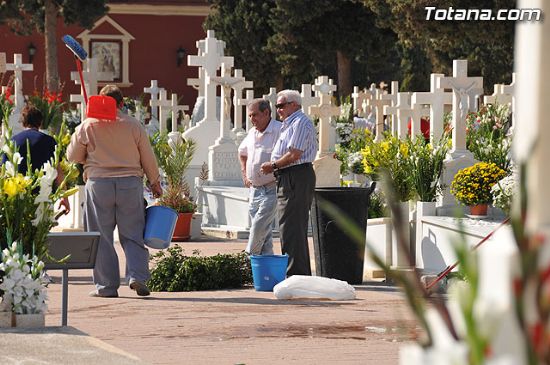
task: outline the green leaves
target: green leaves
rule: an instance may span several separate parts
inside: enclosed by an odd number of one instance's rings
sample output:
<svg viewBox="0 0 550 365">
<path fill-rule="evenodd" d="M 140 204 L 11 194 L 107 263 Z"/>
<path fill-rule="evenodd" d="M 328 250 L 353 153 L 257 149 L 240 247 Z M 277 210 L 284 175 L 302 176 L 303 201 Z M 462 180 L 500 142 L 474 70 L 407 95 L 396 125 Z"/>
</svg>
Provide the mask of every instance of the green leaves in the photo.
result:
<svg viewBox="0 0 550 365">
<path fill-rule="evenodd" d="M 252 282 L 251 268 L 249 258 L 245 253 L 233 254 L 218 254 L 214 256 L 200 256 L 197 251 L 191 256 L 185 256 L 183 250 L 180 246 L 174 245 L 165 251 L 161 251 L 151 257 L 156 267 L 151 272 L 151 278 L 147 284 L 154 291 L 166 291 L 171 292 L 188 291 L 211 290 L 231 288 L 239 288 Z"/>
</svg>

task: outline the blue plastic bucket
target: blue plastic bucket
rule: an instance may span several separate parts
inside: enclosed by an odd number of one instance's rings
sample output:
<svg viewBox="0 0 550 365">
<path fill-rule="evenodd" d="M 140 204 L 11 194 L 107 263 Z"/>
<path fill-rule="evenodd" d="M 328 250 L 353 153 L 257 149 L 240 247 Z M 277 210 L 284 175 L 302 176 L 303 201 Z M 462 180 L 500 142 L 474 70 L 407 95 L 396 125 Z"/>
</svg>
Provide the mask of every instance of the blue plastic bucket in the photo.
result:
<svg viewBox="0 0 550 365">
<path fill-rule="evenodd" d="M 254 255 L 250 256 L 254 287 L 256 291 L 272 291 L 274 286 L 285 279 L 288 262 L 288 255 Z"/>
<path fill-rule="evenodd" d="M 146 219 L 144 235 L 144 244 L 152 248 L 159 249 L 165 249 L 170 245 L 178 217 L 178 215 L 176 211 L 170 208 L 163 206 L 151 206 L 146 209 Z"/>
</svg>

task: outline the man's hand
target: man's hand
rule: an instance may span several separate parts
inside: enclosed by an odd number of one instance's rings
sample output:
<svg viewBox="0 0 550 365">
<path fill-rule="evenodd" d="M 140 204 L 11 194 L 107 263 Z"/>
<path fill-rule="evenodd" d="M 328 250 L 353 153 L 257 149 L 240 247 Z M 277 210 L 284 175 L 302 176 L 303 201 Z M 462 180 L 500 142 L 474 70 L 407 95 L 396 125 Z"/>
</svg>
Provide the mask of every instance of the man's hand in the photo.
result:
<svg viewBox="0 0 550 365">
<path fill-rule="evenodd" d="M 163 192 L 160 182 L 161 181 L 157 181 L 156 183 L 151 185 L 151 188 L 150 186 L 154 198 L 159 198 L 162 196 Z"/>
<path fill-rule="evenodd" d="M 70 205 L 69 201 L 67 197 L 63 197 L 65 198 L 62 198 L 59 204 L 58 208 L 64 207 L 64 210 L 63 215 L 65 215 L 69 213 L 70 211 Z"/>
<path fill-rule="evenodd" d="M 261 166 L 261 168 L 260 169 L 263 174 L 268 174 L 273 172 L 274 171 L 272 166 L 271 163 L 272 162 L 264 162 Z"/>
</svg>

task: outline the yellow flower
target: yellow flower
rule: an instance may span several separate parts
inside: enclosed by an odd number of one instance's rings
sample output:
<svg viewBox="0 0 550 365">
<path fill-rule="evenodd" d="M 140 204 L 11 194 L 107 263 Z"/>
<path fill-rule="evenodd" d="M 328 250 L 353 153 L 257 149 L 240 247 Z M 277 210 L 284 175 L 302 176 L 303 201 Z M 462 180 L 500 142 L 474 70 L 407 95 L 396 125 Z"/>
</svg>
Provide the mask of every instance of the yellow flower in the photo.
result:
<svg viewBox="0 0 550 365">
<path fill-rule="evenodd" d="M 4 181 L 3 188 L 4 193 L 9 197 L 7 198 L 12 198 L 18 194 L 18 188 L 17 183 L 12 179 L 14 178 L 9 178 Z"/>
<path fill-rule="evenodd" d="M 390 142 L 388 141 L 382 141 L 380 145 L 384 152 L 388 152 L 390 148 Z"/>
</svg>

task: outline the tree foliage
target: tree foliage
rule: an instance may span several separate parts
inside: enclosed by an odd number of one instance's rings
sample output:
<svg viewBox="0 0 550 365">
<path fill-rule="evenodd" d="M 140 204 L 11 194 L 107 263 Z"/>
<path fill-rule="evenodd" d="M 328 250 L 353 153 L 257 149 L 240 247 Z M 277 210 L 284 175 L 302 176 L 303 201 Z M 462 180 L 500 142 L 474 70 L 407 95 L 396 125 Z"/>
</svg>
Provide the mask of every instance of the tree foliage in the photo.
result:
<svg viewBox="0 0 550 365">
<path fill-rule="evenodd" d="M 486 92 L 492 92 L 492 84 L 510 82 L 513 63 L 514 22 L 504 21 L 477 21 L 473 20 L 459 21 L 444 20 L 444 21 L 426 20 L 426 6 L 434 6 L 434 2 L 429 0 L 388 0 L 383 2 L 375 0 L 363 0 L 366 6 L 377 14 L 377 26 L 390 28 L 397 34 L 404 49 L 403 66 L 408 65 L 404 71 L 404 78 L 407 82 L 406 89 L 425 89 L 430 84 L 426 75 L 421 75 L 426 85 L 419 85 L 415 77 L 420 73 L 415 66 L 431 65 L 430 70 L 419 69 L 421 73 L 432 72 L 452 74 L 452 59 L 467 59 L 469 63 L 469 73 L 473 75 L 483 75 Z M 515 0 L 441 0 L 436 3 L 437 9 L 492 9 L 494 13 L 499 9 L 514 9 Z"/>
<path fill-rule="evenodd" d="M 373 81 L 390 80 L 398 71 L 399 59 L 395 57 L 395 34 L 390 30 L 376 27 L 373 13 L 361 3 L 354 0 L 320 0 L 313 3 L 306 0 L 268 0 L 260 4 L 244 0 L 210 0 L 216 11 L 207 18 L 205 27 L 216 31 L 218 36 L 226 42 L 228 54 L 234 56 L 237 67 L 244 69 L 246 76 L 254 80 L 257 86 L 261 87 L 258 91 L 265 92 L 269 86 L 300 88 L 301 83 L 312 83 L 316 76 L 326 74 L 338 82 L 339 89 L 344 89 L 342 94 L 350 94 L 352 84 L 367 84 Z M 371 63 L 385 65 L 370 75 L 382 78 L 366 80 L 364 69 Z M 343 60 L 348 64 L 337 64 L 337 53 L 341 53 L 338 59 Z"/>
<path fill-rule="evenodd" d="M 57 58 L 57 42 L 59 42 L 56 31 L 58 17 L 62 17 L 65 24 L 77 24 L 86 28 L 90 28 L 96 20 L 108 11 L 105 0 L 19 0 L 15 1 L 0 1 L 0 24 L 7 24 L 16 34 L 29 34 L 35 31 L 45 34 L 45 53 L 46 75 L 48 89 L 56 92 L 59 85 Z"/>
</svg>

